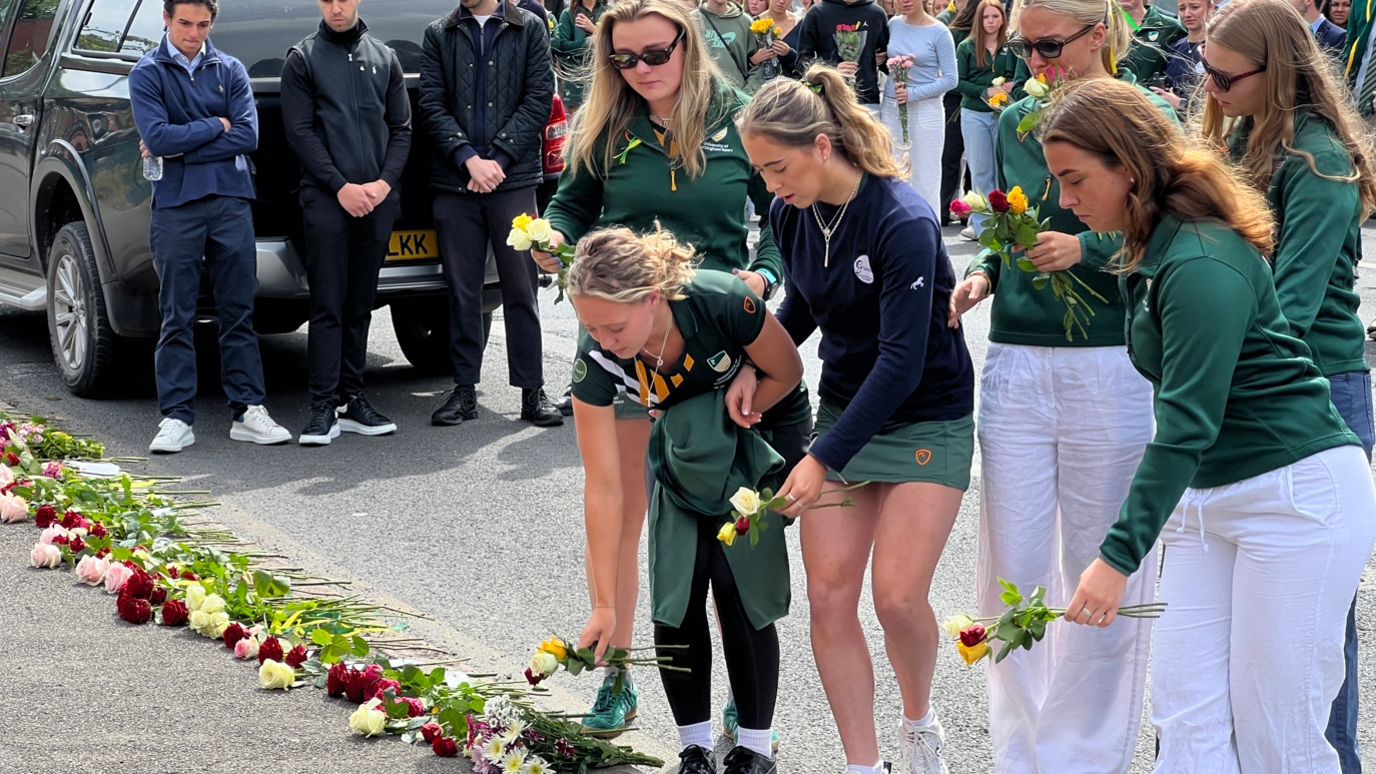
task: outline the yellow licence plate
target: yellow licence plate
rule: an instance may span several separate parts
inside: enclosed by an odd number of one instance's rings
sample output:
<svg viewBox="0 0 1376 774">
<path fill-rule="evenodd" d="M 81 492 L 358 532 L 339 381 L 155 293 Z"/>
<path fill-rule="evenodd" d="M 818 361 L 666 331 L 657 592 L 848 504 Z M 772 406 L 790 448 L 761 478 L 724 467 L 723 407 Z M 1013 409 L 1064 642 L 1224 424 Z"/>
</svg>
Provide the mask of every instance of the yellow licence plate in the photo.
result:
<svg viewBox="0 0 1376 774">
<path fill-rule="evenodd" d="M 393 261 L 437 258 L 439 254 L 436 232 L 432 230 L 420 230 L 416 231 L 396 231 L 392 233 L 388 252 L 386 260 Z"/>
</svg>

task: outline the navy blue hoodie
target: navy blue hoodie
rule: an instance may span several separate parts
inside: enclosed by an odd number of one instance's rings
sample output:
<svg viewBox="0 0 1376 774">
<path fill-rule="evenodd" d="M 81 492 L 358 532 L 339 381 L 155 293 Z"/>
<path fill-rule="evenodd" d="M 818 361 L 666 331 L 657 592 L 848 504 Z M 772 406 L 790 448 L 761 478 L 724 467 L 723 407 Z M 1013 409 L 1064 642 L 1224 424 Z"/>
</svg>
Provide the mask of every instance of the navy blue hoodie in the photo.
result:
<svg viewBox="0 0 1376 774">
<path fill-rule="evenodd" d="M 258 138 L 256 110 L 247 71 L 238 60 L 217 51 L 207 38 L 204 53 L 192 74 L 173 58 L 166 34 L 160 45 L 142 57 L 128 76 L 131 104 L 139 135 L 153 155 L 165 158 L 163 179 L 154 183 L 153 208 L 171 208 L 210 195 L 255 198 L 246 155 L 256 149 Z M 220 116 L 231 120 L 231 130 L 225 131 Z"/>
</svg>

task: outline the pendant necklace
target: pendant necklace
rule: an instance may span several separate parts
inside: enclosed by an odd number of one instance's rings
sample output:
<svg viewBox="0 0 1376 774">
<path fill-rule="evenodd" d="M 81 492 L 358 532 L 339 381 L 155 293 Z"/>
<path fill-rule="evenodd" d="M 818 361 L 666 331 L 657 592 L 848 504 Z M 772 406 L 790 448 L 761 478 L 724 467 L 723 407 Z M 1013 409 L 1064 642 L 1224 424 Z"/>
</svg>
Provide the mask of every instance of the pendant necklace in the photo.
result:
<svg viewBox="0 0 1376 774">
<path fill-rule="evenodd" d="M 673 327 L 672 314 L 666 329 L 659 354 L 656 357 L 656 372 L 663 366 L 663 355 L 667 346 L 667 340 Z M 650 354 L 649 350 L 642 347 L 642 349 L 646 354 Z"/>
<path fill-rule="evenodd" d="M 861 171 L 850 194 L 841 207 L 833 220 L 828 224 L 824 223 L 819 213 L 816 201 L 810 206 L 815 219 L 824 238 L 825 249 L 824 268 L 829 268 L 830 240 L 832 235 L 839 226 L 850 203 L 857 195 L 859 186 L 863 177 L 863 171 Z"/>
</svg>

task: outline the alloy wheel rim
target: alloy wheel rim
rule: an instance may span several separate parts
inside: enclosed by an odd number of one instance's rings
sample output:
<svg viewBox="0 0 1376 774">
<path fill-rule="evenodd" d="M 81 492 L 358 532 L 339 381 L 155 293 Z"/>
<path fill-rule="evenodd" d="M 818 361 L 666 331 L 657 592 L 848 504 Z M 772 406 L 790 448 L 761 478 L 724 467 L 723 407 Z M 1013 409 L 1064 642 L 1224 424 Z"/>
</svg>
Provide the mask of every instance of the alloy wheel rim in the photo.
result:
<svg viewBox="0 0 1376 774">
<path fill-rule="evenodd" d="M 56 336 L 56 349 L 64 364 L 71 371 L 79 371 L 84 364 L 88 348 L 87 305 L 83 278 L 74 256 L 68 252 L 58 258 L 54 274 L 53 307 Z"/>
</svg>

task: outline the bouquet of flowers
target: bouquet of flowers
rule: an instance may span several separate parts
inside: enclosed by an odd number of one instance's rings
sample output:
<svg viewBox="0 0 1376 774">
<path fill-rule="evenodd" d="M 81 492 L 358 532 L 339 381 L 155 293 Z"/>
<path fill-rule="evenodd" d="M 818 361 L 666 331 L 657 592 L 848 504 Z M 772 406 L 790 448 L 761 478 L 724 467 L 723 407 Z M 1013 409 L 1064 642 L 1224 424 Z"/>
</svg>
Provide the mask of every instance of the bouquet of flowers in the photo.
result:
<svg viewBox="0 0 1376 774">
<path fill-rule="evenodd" d="M 600 768 L 624 764 L 660 767 L 664 761 L 579 733 L 576 725 L 528 710 L 507 698 L 500 696 L 487 701 L 480 714 L 470 713 L 467 717 L 467 738 L 463 748 L 464 754 L 472 760 L 475 774 L 493 774 L 511 772 L 522 774 L 551 774 L 556 771 L 585 771 L 592 766 Z M 421 728 L 437 741 L 431 742 L 438 755 L 449 757 L 454 754 L 454 743 L 442 735 L 440 724 L 429 724 Z"/>
<path fill-rule="evenodd" d="M 730 547 L 738 536 L 749 535 L 752 547 L 758 544 L 761 532 L 769 527 L 768 523 L 761 520 L 768 510 L 781 510 L 789 505 L 788 498 L 781 496 L 775 496 L 772 490 L 767 488 L 760 492 L 742 486 L 729 500 L 733 506 L 732 519 L 722 526 L 717 536 L 718 540 Z M 846 497 L 841 502 L 810 506 L 809 510 L 832 507 L 848 507 L 854 504 L 852 498 Z M 863 482 L 852 486 L 832 491 L 849 492 L 864 486 L 870 482 Z"/>
<path fill-rule="evenodd" d="M 777 36 L 781 35 L 782 31 L 775 23 L 772 18 L 762 17 L 751 24 L 751 30 L 765 47 L 771 47 Z M 777 74 L 777 66 L 774 58 L 765 61 L 763 67 L 763 74 L 765 81 L 774 78 Z"/>
<path fill-rule="evenodd" d="M 567 286 L 567 274 L 573 260 L 575 252 L 574 246 L 566 243 L 554 248 L 550 244 L 552 229 L 548 221 L 542 218 L 534 218 L 528 214 L 522 214 L 513 220 L 506 244 L 519 251 L 527 251 L 533 249 L 548 253 L 560 261 L 556 282 L 558 293 L 555 303 L 560 303 L 564 299 Z"/>
<path fill-rule="evenodd" d="M 577 675 L 584 671 L 596 669 L 599 665 L 593 648 L 576 649 L 569 646 L 566 640 L 553 637 L 542 642 L 525 672 L 525 677 L 532 687 L 556 673 L 562 666 L 569 674 Z M 622 689 L 626 667 L 633 665 L 652 665 L 664 669 L 688 672 L 686 668 L 668 665 L 669 657 L 655 657 L 639 658 L 633 657 L 632 653 L 654 649 L 652 647 L 636 648 L 608 647 L 603 656 L 603 662 L 608 666 L 618 669 L 618 675 L 613 688 L 617 693 Z M 661 648 L 681 647 L 662 645 Z"/>
<path fill-rule="evenodd" d="M 900 54 L 888 60 L 889 73 L 895 84 L 906 85 L 909 72 L 916 63 L 915 57 L 910 54 Z M 903 102 L 898 105 L 900 123 L 902 128 L 902 141 L 904 145 L 909 145 L 908 108 L 908 102 Z"/>
<path fill-rule="evenodd" d="M 958 614 L 942 624 L 944 631 L 957 642 L 960 653 L 968 666 L 992 654 L 991 643 L 1002 641 L 1002 646 L 992 661 L 999 663 L 1018 647 L 1029 651 L 1034 643 L 1042 640 L 1048 623 L 1064 616 L 1067 610 L 1049 607 L 1044 603 L 1045 587 L 1038 586 L 1029 598 L 1024 598 L 1017 586 L 1000 578 L 999 582 L 1004 589 L 1000 599 L 1010 607 L 998 617 L 973 618 L 965 614 Z M 1121 607 L 1118 611 L 1119 616 L 1131 618 L 1158 618 L 1166 604 L 1162 602 Z"/>
<path fill-rule="evenodd" d="M 843 62 L 858 63 L 863 53 L 867 35 L 867 31 L 860 31 L 858 22 L 854 24 L 838 24 L 835 29 L 834 36 L 838 55 Z M 855 74 L 846 74 L 846 78 L 853 82 L 855 78 Z"/>
<path fill-rule="evenodd" d="M 1002 112 L 1007 106 L 1010 100 L 1008 93 L 1001 91 L 986 99 L 986 102 L 993 110 L 997 114 Z M 1005 77 L 997 77 L 992 81 L 991 86 L 996 87 L 1003 86 L 1006 82 Z"/>
<path fill-rule="evenodd" d="M 1038 220 L 1037 208 L 1030 206 L 1027 197 L 1020 187 L 1015 187 L 1007 193 L 997 190 L 991 191 L 986 198 L 975 190 L 951 203 L 950 212 L 957 217 L 965 217 L 972 213 L 986 215 L 979 237 L 979 243 L 1000 257 L 1006 266 L 1016 265 L 1024 271 L 1035 273 L 1032 281 L 1034 288 L 1040 290 L 1050 286 L 1056 299 L 1065 305 L 1066 311 L 1063 320 L 1067 340 L 1073 340 L 1073 331 L 1077 330 L 1087 339 L 1086 327 L 1095 313 L 1077 289 L 1077 284 L 1103 303 L 1107 303 L 1106 299 L 1069 270 L 1042 272 L 1024 255 L 1013 261 L 1012 252 L 1025 251 L 1036 246 L 1039 234 L 1048 229 L 1049 219 Z"/>
</svg>

